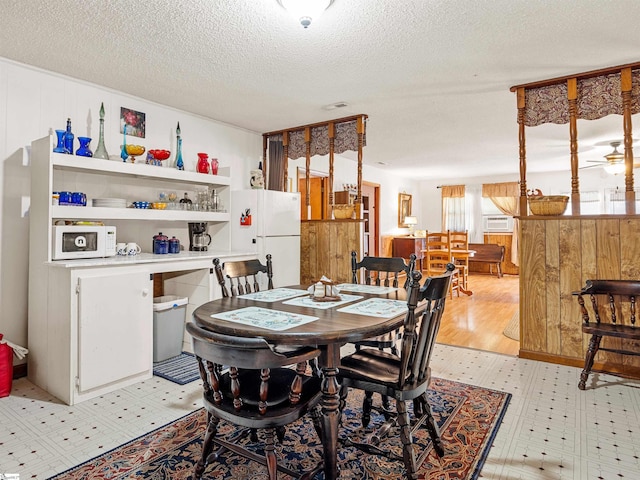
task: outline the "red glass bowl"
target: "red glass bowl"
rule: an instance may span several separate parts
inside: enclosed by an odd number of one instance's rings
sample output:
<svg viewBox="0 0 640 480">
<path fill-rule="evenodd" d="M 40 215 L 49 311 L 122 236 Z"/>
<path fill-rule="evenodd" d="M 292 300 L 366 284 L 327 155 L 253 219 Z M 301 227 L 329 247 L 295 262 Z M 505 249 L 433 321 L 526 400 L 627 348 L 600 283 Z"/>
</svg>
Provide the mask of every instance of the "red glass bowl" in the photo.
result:
<svg viewBox="0 0 640 480">
<path fill-rule="evenodd" d="M 149 152 L 153 157 L 154 159 L 159 160 L 165 160 L 169 158 L 171 152 L 168 150 L 156 149 L 152 149 L 154 150 L 149 150 Z"/>
</svg>

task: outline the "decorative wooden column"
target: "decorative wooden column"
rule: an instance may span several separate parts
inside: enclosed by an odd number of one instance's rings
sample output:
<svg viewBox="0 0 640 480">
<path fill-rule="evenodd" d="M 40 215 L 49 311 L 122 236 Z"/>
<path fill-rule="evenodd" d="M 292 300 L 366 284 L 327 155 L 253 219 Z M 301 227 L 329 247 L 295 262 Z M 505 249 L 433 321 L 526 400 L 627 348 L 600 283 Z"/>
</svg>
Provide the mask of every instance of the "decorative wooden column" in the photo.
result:
<svg viewBox="0 0 640 480">
<path fill-rule="evenodd" d="M 332 121 L 328 125 L 329 147 L 329 176 L 328 195 L 329 199 L 330 213 L 329 218 L 333 218 L 334 193 L 333 189 L 334 177 L 334 169 L 335 129 L 335 125 Z"/>
<path fill-rule="evenodd" d="M 361 116 L 356 119 L 356 129 L 358 137 L 358 147 L 357 180 L 357 193 L 355 205 L 356 209 L 356 218 L 361 219 L 363 215 L 362 210 L 362 169 L 363 155 L 364 133 L 364 118 Z"/>
<path fill-rule="evenodd" d="M 310 164 L 311 156 L 310 152 L 311 144 L 311 130 L 309 126 L 304 129 L 305 145 L 305 150 L 306 160 L 305 167 L 306 171 L 305 176 L 306 193 L 305 198 L 305 203 L 307 211 L 307 219 L 311 219 L 310 191 L 311 186 L 310 181 Z"/>
<path fill-rule="evenodd" d="M 519 212 L 520 216 L 527 216 L 528 214 L 527 192 L 526 177 L 526 157 L 525 134 L 525 123 L 524 119 L 525 115 L 525 108 L 526 104 L 525 89 L 521 87 L 517 89 L 517 110 L 518 114 L 517 118 L 519 135 L 518 134 L 519 146 L 519 158 L 520 180 L 520 191 Z"/>
<path fill-rule="evenodd" d="M 283 169 L 283 191 L 288 191 L 288 164 L 289 142 L 289 131 L 282 131 L 283 143 L 283 159 L 284 157 L 283 164 L 284 162 Z"/>
<path fill-rule="evenodd" d="M 580 199 L 578 173 L 578 154 L 577 131 L 577 78 L 569 78 L 567 81 L 567 90 L 569 110 L 570 150 L 571 186 L 571 206 L 573 215 L 580 215 Z"/>
<path fill-rule="evenodd" d="M 621 72 L 621 83 L 623 110 L 624 147 L 625 151 L 625 210 L 627 215 L 632 215 L 636 214 L 633 172 L 633 165 L 634 161 L 633 152 L 631 106 L 632 72 L 632 68 L 624 68 Z"/>
</svg>

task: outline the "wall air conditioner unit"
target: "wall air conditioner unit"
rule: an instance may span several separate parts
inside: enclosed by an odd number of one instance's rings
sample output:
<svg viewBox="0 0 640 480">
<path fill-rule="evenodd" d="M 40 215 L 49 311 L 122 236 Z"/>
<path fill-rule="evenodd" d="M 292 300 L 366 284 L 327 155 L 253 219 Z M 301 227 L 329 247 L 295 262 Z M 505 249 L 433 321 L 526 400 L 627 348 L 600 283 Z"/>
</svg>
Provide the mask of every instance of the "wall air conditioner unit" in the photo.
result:
<svg viewBox="0 0 640 480">
<path fill-rule="evenodd" d="M 498 232 L 509 233 L 513 233 L 513 217 L 506 215 L 484 215 L 483 218 L 483 231 L 486 233 Z"/>
</svg>

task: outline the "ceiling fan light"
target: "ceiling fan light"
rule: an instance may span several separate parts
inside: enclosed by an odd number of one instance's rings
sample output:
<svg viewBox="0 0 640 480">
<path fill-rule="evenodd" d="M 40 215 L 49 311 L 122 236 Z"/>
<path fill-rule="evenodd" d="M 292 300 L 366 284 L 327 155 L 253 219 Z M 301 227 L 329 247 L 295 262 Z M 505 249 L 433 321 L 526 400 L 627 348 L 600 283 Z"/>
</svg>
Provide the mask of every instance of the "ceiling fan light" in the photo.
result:
<svg viewBox="0 0 640 480">
<path fill-rule="evenodd" d="M 305 28 L 309 26 L 313 20 L 319 18 L 322 13 L 333 3 L 333 0 L 277 0 L 281 5 L 284 8 Z"/>
<path fill-rule="evenodd" d="M 604 165 L 604 169 L 608 174 L 615 175 L 622 173 L 625 171 L 625 164 L 619 161 L 618 162 L 610 163 L 606 165 Z"/>
</svg>

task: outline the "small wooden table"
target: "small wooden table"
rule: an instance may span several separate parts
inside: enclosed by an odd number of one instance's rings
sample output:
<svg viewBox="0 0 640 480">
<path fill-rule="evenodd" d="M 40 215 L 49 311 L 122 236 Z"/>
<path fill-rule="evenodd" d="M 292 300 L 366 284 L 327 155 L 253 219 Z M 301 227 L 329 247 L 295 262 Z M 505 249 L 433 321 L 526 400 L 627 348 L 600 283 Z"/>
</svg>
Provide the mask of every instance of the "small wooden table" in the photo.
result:
<svg viewBox="0 0 640 480">
<path fill-rule="evenodd" d="M 273 344 L 282 345 L 317 345 L 322 352 L 319 361 L 323 374 L 321 404 L 325 479 L 334 480 L 338 478 L 337 452 L 339 417 L 339 396 L 340 386 L 336 377 L 340 363 L 340 348 L 343 344 L 359 341 L 394 330 L 404 324 L 405 312 L 392 318 L 373 317 L 342 312 L 337 310 L 355 302 L 328 309 L 317 309 L 285 304 L 279 301 L 269 303 L 236 297 L 229 297 L 205 303 L 193 312 L 193 321 L 199 326 L 217 333 L 242 337 L 261 337 Z M 252 306 L 290 312 L 318 317 L 317 320 L 283 331 L 274 331 L 210 317 L 212 315 Z M 378 295 L 344 291 L 346 293 L 363 296 L 362 301 L 368 298 L 382 298 L 406 301 L 406 291 L 401 287 L 391 293 Z M 286 288 L 307 289 L 306 284 Z"/>
</svg>

